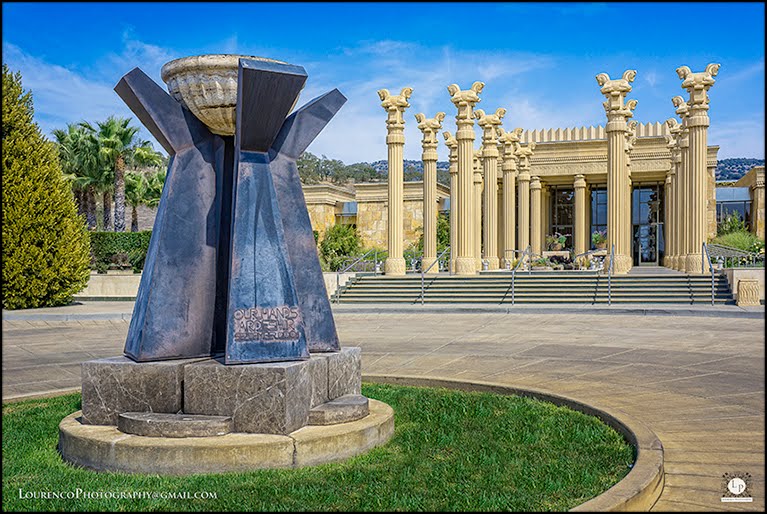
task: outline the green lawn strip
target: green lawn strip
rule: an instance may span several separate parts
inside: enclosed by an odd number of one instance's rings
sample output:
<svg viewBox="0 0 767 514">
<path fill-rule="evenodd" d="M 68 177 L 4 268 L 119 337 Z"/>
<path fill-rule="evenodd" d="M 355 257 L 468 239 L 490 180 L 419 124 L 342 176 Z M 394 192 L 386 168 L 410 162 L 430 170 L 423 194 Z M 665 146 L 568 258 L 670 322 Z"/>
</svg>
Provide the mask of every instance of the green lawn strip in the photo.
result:
<svg viewBox="0 0 767 514">
<path fill-rule="evenodd" d="M 626 475 L 633 460 L 633 448 L 616 432 L 597 419 L 566 408 L 526 398 L 418 387 L 364 384 L 363 394 L 390 404 L 395 412 L 395 433 L 389 444 L 344 462 L 292 470 L 265 470 L 242 473 L 173 477 L 94 472 L 64 464 L 56 450 L 59 420 L 80 408 L 80 394 L 3 405 L 3 511 L 132 511 L 267 510 L 278 511 L 351 510 L 459 510 L 567 510 L 605 491 Z M 20 498 L 20 490 L 25 494 L 38 491 L 75 492 L 78 488 L 86 492 L 216 492 L 217 499 L 60 499 Z"/>
</svg>

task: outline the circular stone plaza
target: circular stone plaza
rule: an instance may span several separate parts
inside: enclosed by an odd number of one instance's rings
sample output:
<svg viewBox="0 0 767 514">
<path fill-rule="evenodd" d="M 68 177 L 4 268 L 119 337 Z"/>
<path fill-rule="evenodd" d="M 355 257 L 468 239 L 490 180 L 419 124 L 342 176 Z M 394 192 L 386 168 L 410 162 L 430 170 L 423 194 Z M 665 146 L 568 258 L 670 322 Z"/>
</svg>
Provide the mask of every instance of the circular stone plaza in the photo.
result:
<svg viewBox="0 0 767 514">
<path fill-rule="evenodd" d="M 166 152 L 163 179 L 152 207 L 134 205 L 134 223 L 152 227 L 139 263 L 99 265 L 93 235 L 90 266 L 82 257 L 87 284 L 54 307 L 2 309 L 4 454 L 27 456 L 4 471 L 5 506 L 23 509 L 33 487 L 94 489 L 120 480 L 146 482 L 146 489 L 184 484 L 189 491 L 239 483 L 237 491 L 216 490 L 225 509 L 238 509 L 237 494 L 259 495 L 274 487 L 296 491 L 296 475 L 311 489 L 322 474 L 361 482 L 360 461 L 388 480 L 397 454 L 415 449 L 417 423 L 402 414 L 447 405 L 446 416 L 469 428 L 458 415 L 471 398 L 503 427 L 475 437 L 477 463 L 510 471 L 485 451 L 504 444 L 503 413 L 484 404 L 481 395 L 447 396 L 444 389 L 523 397 L 542 410 L 565 406 L 590 423 L 552 429 L 580 443 L 605 436 L 587 448 L 591 465 L 611 443 L 614 457 L 603 477 L 581 472 L 598 493 L 560 492 L 576 511 L 765 511 L 765 202 L 763 165 L 749 165 L 735 181 L 717 183 L 720 145 L 713 108 L 729 61 L 701 51 L 663 72 L 673 78 L 675 93 L 664 97 L 668 116 L 636 121 L 642 66 L 632 64 L 589 71 L 594 102 L 603 102 L 603 124 L 538 129 L 518 126 L 509 109 L 485 98 L 493 76 L 447 78 L 436 96 L 412 109 L 421 91 L 405 77 L 365 82 L 366 100 L 376 109 L 378 153 L 387 156 L 380 181 L 306 181 L 301 161 L 313 144 L 339 128 L 330 121 L 345 109 L 360 114 L 356 88 L 338 77 L 318 88 L 296 55 L 209 52 L 168 58 L 123 57 L 110 92 Z M 464 448 L 436 447 L 454 436 L 436 431 L 421 459 L 436 470 L 469 461 Z M 434 474 L 445 488 L 444 511 L 482 500 L 484 491 L 462 490 L 460 473 Z M 387 503 L 362 503 L 353 483 L 336 499 L 322 483 L 314 493 L 332 510 L 373 510 Z M 57 503 L 51 499 L 50 510 L 137 509 L 129 503 Z M 529 479 L 545 495 L 558 480 L 543 457 Z M 118 195 L 124 216 L 126 183 L 104 194 L 105 226 L 114 200 L 116 233 Z M 721 244 L 726 225 L 758 246 L 747 249 Z M 420 180 L 414 180 L 405 157 L 410 146 L 418 147 Z M 52 422 L 44 413 L 66 394 L 73 402 Z M 354 240 L 354 251 L 327 250 L 337 233 Z M 556 450 L 557 440 L 529 440 L 530 453 Z M 66 466 L 76 484 L 63 484 L 45 468 Z M 19 132 L 10 117 L 32 104 L 5 109 L 3 123 Z M 383 483 L 417 481 L 415 467 Z M 481 483 L 490 488 L 517 494 L 516 484 Z M 518 417 L 538 430 L 546 423 L 536 415 Z M 20 441 L 24 429 L 39 431 L 39 441 Z M 209 510 L 197 497 L 182 509 Z M 394 510 L 424 510 L 416 499 Z M 412 406 L 392 387 L 414 392 Z M 4 66 L 4 83 L 21 92 Z M 110 172 L 117 185 L 121 155 Z M 535 510 L 558 504 L 545 498 Z M 370 392 L 395 391 L 382 400 Z M 267 469 L 274 482 L 261 482 Z"/>
</svg>

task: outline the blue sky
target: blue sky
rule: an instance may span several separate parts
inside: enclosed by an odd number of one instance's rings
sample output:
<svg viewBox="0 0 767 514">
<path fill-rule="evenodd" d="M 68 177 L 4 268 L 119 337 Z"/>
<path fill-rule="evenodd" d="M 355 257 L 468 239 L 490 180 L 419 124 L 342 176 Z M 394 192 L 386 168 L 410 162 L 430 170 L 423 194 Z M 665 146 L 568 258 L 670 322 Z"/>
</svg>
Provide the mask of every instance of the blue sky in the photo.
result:
<svg viewBox="0 0 767 514">
<path fill-rule="evenodd" d="M 386 159 L 385 114 L 375 91 L 383 87 L 395 92 L 408 85 L 414 89 L 406 116 L 405 159 L 420 159 L 420 135 L 413 115 L 422 111 L 430 118 L 439 110 L 447 113 L 443 129 L 455 131 L 455 110 L 445 87 L 454 82 L 467 89 L 476 79 L 487 83 L 477 107 L 489 112 L 506 107 L 505 128 L 562 128 L 606 123 L 596 75 L 603 71 L 615 78 L 631 67 L 638 72 L 630 97 L 639 100 L 634 118 L 641 122 L 660 122 L 675 115 L 671 97 L 685 94 L 674 69 L 684 64 L 699 72 L 711 61 L 723 65 L 711 91 L 709 144 L 720 145 L 719 157 L 764 157 L 765 40 L 764 3 L 357 3 L 2 3 L 3 62 L 22 73 L 24 87 L 33 91 L 37 120 L 47 134 L 69 122 L 102 120 L 111 114 L 132 115 L 112 89 L 122 76 L 137 65 L 162 85 L 160 69 L 165 62 L 183 56 L 210 53 L 239 53 L 273 58 L 304 66 L 310 76 L 298 105 L 337 86 L 350 100 L 308 150 L 350 163 Z M 439 145 L 440 160 L 447 160 L 446 147 Z"/>
</svg>

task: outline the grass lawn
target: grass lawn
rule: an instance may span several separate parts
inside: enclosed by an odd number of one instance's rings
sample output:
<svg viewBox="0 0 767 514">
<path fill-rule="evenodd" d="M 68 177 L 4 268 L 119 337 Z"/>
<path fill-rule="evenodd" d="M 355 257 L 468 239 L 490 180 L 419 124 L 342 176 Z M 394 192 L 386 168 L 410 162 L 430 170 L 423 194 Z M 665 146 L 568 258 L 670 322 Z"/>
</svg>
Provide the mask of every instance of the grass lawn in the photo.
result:
<svg viewBox="0 0 767 514">
<path fill-rule="evenodd" d="M 94 472 L 64 464 L 56 450 L 59 420 L 80 408 L 80 394 L 3 405 L 2 444 L 3 511 L 178 511 L 218 511 L 415 510 L 422 511 L 465 510 L 506 510 L 565 511 L 605 491 L 627 474 L 634 459 L 634 449 L 616 432 L 597 419 L 554 404 L 518 397 L 417 387 L 363 384 L 363 394 L 390 404 L 395 412 L 395 433 L 389 444 L 344 462 L 292 470 L 265 470 L 242 473 L 177 477 Z M 99 491 L 115 495 L 137 491 L 161 494 L 215 493 L 216 499 L 128 498 L 84 499 L 82 495 Z M 73 493 L 82 490 L 80 499 L 30 498 L 41 492 Z"/>
</svg>

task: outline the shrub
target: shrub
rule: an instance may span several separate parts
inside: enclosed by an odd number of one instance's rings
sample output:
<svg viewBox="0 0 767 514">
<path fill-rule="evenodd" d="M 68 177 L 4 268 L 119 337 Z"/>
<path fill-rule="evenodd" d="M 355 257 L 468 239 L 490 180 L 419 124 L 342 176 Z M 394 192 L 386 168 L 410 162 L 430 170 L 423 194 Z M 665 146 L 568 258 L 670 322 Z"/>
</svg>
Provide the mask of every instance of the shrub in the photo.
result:
<svg viewBox="0 0 767 514">
<path fill-rule="evenodd" d="M 731 213 L 726 215 L 724 219 L 717 224 L 717 236 L 733 233 L 747 232 L 744 222 L 737 213 Z"/>
<path fill-rule="evenodd" d="M 757 237 L 753 234 L 745 230 L 740 230 L 742 231 L 731 232 L 719 235 L 710 241 L 711 243 L 736 248 L 740 250 L 757 253 L 763 251 L 765 247 L 765 241 Z"/>
<path fill-rule="evenodd" d="M 320 244 L 320 254 L 322 258 L 327 264 L 329 270 L 334 271 L 338 271 L 347 257 L 358 254 L 361 247 L 360 240 L 355 227 L 351 225 L 338 224 L 331 227 L 326 231 L 323 239 Z"/>
<path fill-rule="evenodd" d="M 139 232 L 95 232 L 91 234 L 91 248 L 93 265 L 97 271 L 103 273 L 112 266 L 122 268 L 131 266 L 135 273 L 142 270 L 151 237 L 151 231 L 141 231 Z"/>
<path fill-rule="evenodd" d="M 71 302 L 73 296 L 86 286 L 89 276 L 88 234 L 83 218 L 78 216 L 71 189 L 64 179 L 55 145 L 46 139 L 33 119 L 33 105 L 31 93 L 23 91 L 20 73 L 13 74 L 3 63 L 2 128 L 2 302 L 5 309 L 16 309 L 63 305 Z"/>
</svg>

